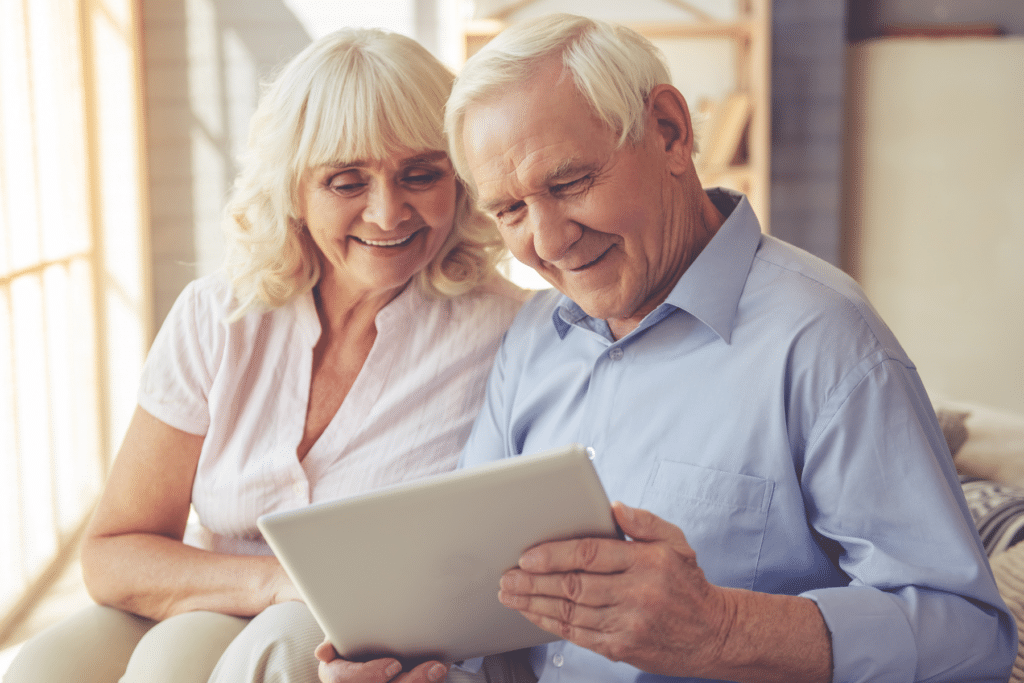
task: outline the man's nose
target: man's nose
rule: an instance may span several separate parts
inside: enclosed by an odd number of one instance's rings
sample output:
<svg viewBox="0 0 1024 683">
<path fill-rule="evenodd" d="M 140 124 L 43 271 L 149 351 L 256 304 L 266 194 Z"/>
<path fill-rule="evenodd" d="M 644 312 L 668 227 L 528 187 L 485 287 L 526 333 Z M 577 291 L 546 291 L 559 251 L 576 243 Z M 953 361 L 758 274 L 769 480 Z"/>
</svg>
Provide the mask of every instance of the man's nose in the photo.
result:
<svg viewBox="0 0 1024 683">
<path fill-rule="evenodd" d="M 554 202 L 543 200 L 534 203 L 529 212 L 530 227 L 535 251 L 538 257 L 547 262 L 556 264 L 568 254 L 572 247 L 582 237 L 582 227 L 577 223 L 569 219 L 561 209 Z"/>
<path fill-rule="evenodd" d="M 407 202 L 403 191 L 386 183 L 377 183 L 370 187 L 362 216 L 365 221 L 377 225 L 382 231 L 390 231 L 395 229 L 403 222 L 409 219 L 412 215 L 412 210 Z"/>
</svg>

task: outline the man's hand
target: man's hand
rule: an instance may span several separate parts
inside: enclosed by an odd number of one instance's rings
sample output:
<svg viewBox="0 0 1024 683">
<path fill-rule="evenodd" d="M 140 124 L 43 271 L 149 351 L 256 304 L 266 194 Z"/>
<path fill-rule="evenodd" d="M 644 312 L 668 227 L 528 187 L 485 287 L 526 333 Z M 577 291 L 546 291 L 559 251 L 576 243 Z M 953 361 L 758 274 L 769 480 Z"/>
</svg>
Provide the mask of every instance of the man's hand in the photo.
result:
<svg viewBox="0 0 1024 683">
<path fill-rule="evenodd" d="M 612 507 L 617 522 L 631 541 L 591 538 L 538 545 L 522 554 L 519 567 L 503 574 L 499 599 L 540 627 L 585 648 L 652 673 L 739 681 L 824 682 L 831 680 L 831 643 L 825 623 L 815 603 L 808 598 L 717 587 L 709 583 L 698 565 L 696 555 L 679 528 L 649 512 L 615 502 Z"/>
<path fill-rule="evenodd" d="M 699 676 L 719 656 L 729 630 L 732 616 L 725 592 L 707 582 L 681 529 L 649 512 L 616 502 L 612 507 L 618 525 L 633 541 L 592 538 L 543 544 L 525 552 L 518 567 L 503 575 L 498 598 L 507 606 L 518 610 L 537 626 L 615 661 L 624 661 L 651 673 Z"/>
<path fill-rule="evenodd" d="M 321 683 L 385 683 L 392 680 L 396 683 L 438 683 L 444 680 L 449 668 L 440 662 L 432 661 L 423 663 L 403 674 L 401 665 L 396 659 L 386 658 L 360 663 L 341 659 L 331 644 L 325 641 L 317 649 L 315 654 L 320 661 L 318 675 Z"/>
</svg>

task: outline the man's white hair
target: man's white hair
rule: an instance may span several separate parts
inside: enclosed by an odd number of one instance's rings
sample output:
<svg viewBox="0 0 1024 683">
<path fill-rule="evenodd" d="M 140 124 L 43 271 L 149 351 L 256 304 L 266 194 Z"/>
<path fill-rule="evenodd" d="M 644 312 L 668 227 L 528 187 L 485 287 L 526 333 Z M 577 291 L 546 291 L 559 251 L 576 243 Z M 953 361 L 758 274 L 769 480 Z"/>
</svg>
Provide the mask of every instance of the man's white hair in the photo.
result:
<svg viewBox="0 0 1024 683">
<path fill-rule="evenodd" d="M 462 136 L 466 113 L 473 106 L 491 101 L 510 88 L 529 79 L 545 61 L 559 59 L 581 95 L 601 120 L 618 136 L 620 145 L 627 141 L 638 142 L 643 138 L 647 97 L 656 85 L 672 82 L 668 67 L 660 50 L 636 31 L 620 25 L 569 14 L 550 14 L 515 24 L 502 32 L 468 60 L 457 77 L 446 108 L 445 120 L 452 160 L 459 175 L 475 191 L 467 166 Z"/>
</svg>

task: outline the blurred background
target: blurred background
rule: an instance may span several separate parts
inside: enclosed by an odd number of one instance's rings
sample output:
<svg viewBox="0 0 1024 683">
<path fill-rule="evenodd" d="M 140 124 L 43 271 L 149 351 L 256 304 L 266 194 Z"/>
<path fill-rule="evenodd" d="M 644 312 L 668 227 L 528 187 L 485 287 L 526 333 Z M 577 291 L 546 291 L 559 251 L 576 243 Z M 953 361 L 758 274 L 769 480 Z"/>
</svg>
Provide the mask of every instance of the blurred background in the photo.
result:
<svg viewBox="0 0 1024 683">
<path fill-rule="evenodd" d="M 262 82 L 311 40 L 345 25 L 379 26 L 414 37 L 454 69 L 505 25 L 538 14 L 566 10 L 630 24 L 655 41 L 669 58 L 675 83 L 691 103 L 702 148 L 697 161 L 705 185 L 727 185 L 748 193 L 765 230 L 841 267 L 857 279 L 918 365 L 930 394 L 1024 414 L 1024 2 L 1012 0 L 371 0 L 0 0 L 0 673 L 23 639 L 86 600 L 75 560 L 77 542 L 134 406 L 138 374 L 153 335 L 185 283 L 218 267 L 222 252 L 220 216 Z M 545 286 L 512 262 L 509 273 L 524 286 Z"/>
</svg>

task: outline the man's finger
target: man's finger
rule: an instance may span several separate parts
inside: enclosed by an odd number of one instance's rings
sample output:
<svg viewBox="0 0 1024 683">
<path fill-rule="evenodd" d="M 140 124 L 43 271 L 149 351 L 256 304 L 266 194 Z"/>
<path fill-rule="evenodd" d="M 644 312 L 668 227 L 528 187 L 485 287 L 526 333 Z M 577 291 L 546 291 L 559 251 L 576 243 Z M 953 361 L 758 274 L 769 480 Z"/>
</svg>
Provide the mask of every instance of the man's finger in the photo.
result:
<svg viewBox="0 0 1024 683">
<path fill-rule="evenodd" d="M 564 625 L 596 631 L 604 631 L 607 625 L 606 620 L 610 614 L 609 610 L 582 605 L 558 598 L 512 594 L 499 591 L 499 600 L 506 606 L 521 612 L 528 617 L 545 618 Z M 564 638 L 563 627 L 554 632 Z"/>
<path fill-rule="evenodd" d="M 622 585 L 613 578 L 617 575 L 601 574 L 590 574 L 582 572 L 572 572 L 548 574 L 533 574 L 517 569 L 511 569 L 502 576 L 499 586 L 501 591 L 509 595 L 536 595 L 568 599 L 576 603 L 593 607 L 605 607 L 616 604 L 621 594 Z"/>
<path fill-rule="evenodd" d="M 388 658 L 362 663 L 336 658 L 332 660 L 321 660 L 318 673 L 321 683 L 385 683 L 401 673 L 401 664 L 396 660 Z M 317 651 L 319 659 L 320 647 Z"/>
<path fill-rule="evenodd" d="M 339 659 L 328 661 L 321 660 L 318 673 L 320 681 L 324 683 L 386 683 L 394 679 L 394 683 L 441 683 L 448 673 L 448 667 L 440 662 L 432 661 L 423 663 L 404 674 L 399 662 L 391 658 L 384 658 L 362 663 Z"/>
<path fill-rule="evenodd" d="M 627 542 L 612 539 L 596 538 L 584 538 L 572 540 L 544 543 L 529 549 L 520 557 L 519 567 L 525 571 L 537 574 L 560 572 L 582 571 L 593 573 L 612 573 L 624 571 L 632 564 Z"/>
<path fill-rule="evenodd" d="M 685 536 L 679 527 L 644 509 L 630 507 L 619 501 L 614 501 L 612 505 L 613 515 L 621 530 L 628 536 L 637 541 L 681 541 L 685 543 Z"/>
</svg>

